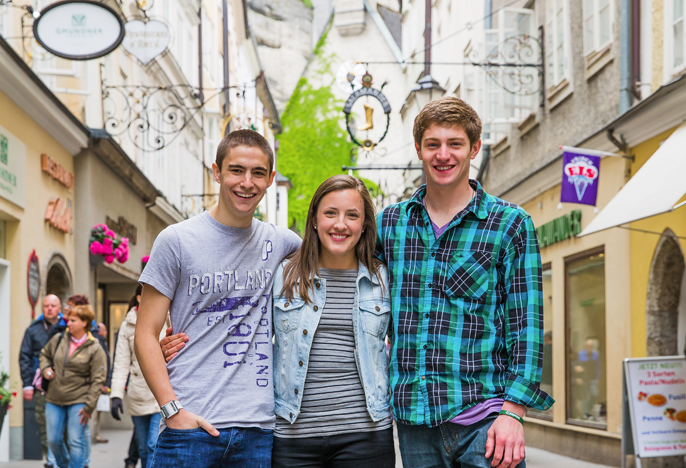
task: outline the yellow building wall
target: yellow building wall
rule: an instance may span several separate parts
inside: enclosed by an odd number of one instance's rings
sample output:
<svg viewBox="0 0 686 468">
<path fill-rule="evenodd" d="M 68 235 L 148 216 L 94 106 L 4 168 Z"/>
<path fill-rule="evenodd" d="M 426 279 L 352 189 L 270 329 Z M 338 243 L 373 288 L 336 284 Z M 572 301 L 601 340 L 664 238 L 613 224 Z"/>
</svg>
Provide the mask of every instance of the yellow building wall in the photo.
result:
<svg viewBox="0 0 686 468">
<path fill-rule="evenodd" d="M 13 399 L 10 414 L 10 427 L 23 426 L 22 384 L 18 361 L 21 343 L 26 329 L 31 324 L 31 309 L 28 301 L 27 280 L 27 264 L 30 253 L 34 248 L 39 259 L 43 282 L 47 274 L 45 270 L 46 263 L 52 252 L 60 252 L 65 258 L 69 266 L 73 279 L 75 258 L 73 233 L 66 234 L 47 224 L 43 218 L 50 198 L 56 196 L 74 201 L 74 191 L 65 187 L 41 170 L 41 154 L 46 153 L 70 172 L 74 172 L 73 157 L 4 94 L 0 92 L 0 124 L 26 145 L 26 205 L 24 209 L 0 197 L 0 217 L 6 218 L 7 234 L 6 244 L 7 260 L 11 262 L 10 339 L 10 387 L 13 392 L 17 392 L 18 397 Z M 41 314 L 41 297 L 36 307 L 36 316 Z M 74 206 L 72 206 L 72 217 L 71 226 L 74 226 Z"/>
<path fill-rule="evenodd" d="M 621 433 L 622 409 L 622 360 L 631 355 L 631 324 L 627 317 L 631 302 L 626 293 L 630 286 L 629 249 L 629 230 L 611 229 L 587 236 L 565 240 L 541 249 L 542 264 L 550 263 L 552 271 L 553 335 L 553 396 L 556 400 L 553 410 L 553 425 L 562 426 L 570 430 L 600 435 Z M 607 432 L 575 426 L 566 425 L 566 335 L 565 258 L 600 246 L 604 246 L 606 292 L 606 345 L 605 349 L 607 392 Z M 575 204 L 565 204 L 558 210 L 561 188 L 559 184 L 521 206 L 531 215 L 537 227 L 575 210 L 582 210 L 582 229 L 586 227 L 596 215 L 594 207 Z M 601 211 L 626 182 L 627 159 L 607 157 L 601 160 L 597 208 Z"/>
<path fill-rule="evenodd" d="M 675 211 L 644 219 L 630 224 L 631 228 L 658 233 L 654 234 L 631 231 L 631 306 L 632 328 L 632 357 L 645 357 L 647 353 L 647 332 L 646 309 L 648 282 L 652 262 L 660 236 L 665 229 L 670 228 L 677 236 L 686 237 L 686 208 L 682 208 Z M 631 175 L 635 174 L 659 148 L 661 143 L 669 137 L 676 129 L 676 127 L 632 148 L 632 152 L 635 156 L 635 161 L 631 167 Z M 682 250 L 686 252 L 686 243 L 685 239 L 679 239 Z"/>
</svg>

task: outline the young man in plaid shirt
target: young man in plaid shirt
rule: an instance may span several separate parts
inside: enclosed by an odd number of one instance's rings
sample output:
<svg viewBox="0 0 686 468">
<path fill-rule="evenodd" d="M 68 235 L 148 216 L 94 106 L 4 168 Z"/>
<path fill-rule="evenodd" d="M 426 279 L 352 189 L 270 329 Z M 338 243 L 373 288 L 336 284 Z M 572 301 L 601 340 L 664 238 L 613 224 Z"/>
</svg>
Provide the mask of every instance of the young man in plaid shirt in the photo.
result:
<svg viewBox="0 0 686 468">
<path fill-rule="evenodd" d="M 429 103 L 416 118 L 413 131 L 418 158 L 422 161 L 427 183 L 416 192 L 410 200 L 387 207 L 378 217 L 378 255 L 388 265 L 393 320 L 390 371 L 393 412 L 397 420 L 403 465 L 413 467 L 524 467 L 525 446 L 522 419 L 526 407 L 548 409 L 555 401 L 540 389 L 543 339 L 542 318 L 541 261 L 533 223 L 529 215 L 519 207 L 485 193 L 477 181 L 469 179 L 470 162 L 480 150 L 481 122 L 474 109 L 460 99 L 447 97 Z"/>
</svg>

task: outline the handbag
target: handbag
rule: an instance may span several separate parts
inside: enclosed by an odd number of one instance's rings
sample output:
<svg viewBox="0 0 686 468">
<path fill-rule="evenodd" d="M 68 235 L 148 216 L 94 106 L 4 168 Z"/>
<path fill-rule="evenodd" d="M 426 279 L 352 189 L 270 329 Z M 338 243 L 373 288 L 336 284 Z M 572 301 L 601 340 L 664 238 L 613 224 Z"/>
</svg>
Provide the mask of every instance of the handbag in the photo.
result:
<svg viewBox="0 0 686 468">
<path fill-rule="evenodd" d="M 42 375 L 39 367 L 36 371 L 32 384 L 36 390 L 44 394 L 48 392 L 48 388 L 51 380 L 46 380 L 42 378 Z M 63 331 L 58 340 L 57 345 L 55 348 L 55 352 L 56 352 L 61 342 L 64 335 Z M 51 360 L 51 368 L 55 369 L 54 368 L 54 354 Z"/>
</svg>

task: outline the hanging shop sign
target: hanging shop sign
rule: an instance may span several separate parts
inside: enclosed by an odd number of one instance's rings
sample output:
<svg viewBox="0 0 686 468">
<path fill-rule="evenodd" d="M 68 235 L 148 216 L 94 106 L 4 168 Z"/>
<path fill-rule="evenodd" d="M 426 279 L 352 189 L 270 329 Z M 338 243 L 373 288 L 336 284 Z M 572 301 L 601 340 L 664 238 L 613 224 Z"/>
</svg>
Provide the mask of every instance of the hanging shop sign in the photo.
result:
<svg viewBox="0 0 686 468">
<path fill-rule="evenodd" d="M 128 21 L 125 25 L 126 34 L 122 44 L 125 50 L 144 65 L 148 64 L 167 49 L 171 39 L 171 34 L 168 26 L 163 22 L 156 20 L 141 21 L 143 20 L 136 20 Z"/>
<path fill-rule="evenodd" d="M 35 316 L 35 307 L 40 296 L 40 273 L 39 260 L 34 249 L 29 257 L 27 272 L 27 283 L 28 297 L 31 308 L 31 312 L 32 320 Z"/>
<path fill-rule="evenodd" d="M 52 197 L 47 206 L 44 219 L 53 227 L 65 233 L 69 233 L 71 229 L 70 223 L 72 215 L 72 204 L 71 200 L 67 200 L 66 207 L 63 199 L 58 197 Z"/>
<path fill-rule="evenodd" d="M 107 216 L 106 217 L 105 224 L 113 231 L 123 237 L 127 237 L 134 246 L 137 242 L 137 227 L 129 222 L 127 219 L 121 216 L 116 220 Z"/>
<path fill-rule="evenodd" d="M 44 172 L 56 180 L 69 189 L 73 188 L 74 182 L 74 174 L 68 171 L 65 167 L 58 163 L 46 154 L 42 154 L 42 171 Z"/>
<path fill-rule="evenodd" d="M 362 87 L 351 94 L 346 102 L 343 111 L 346 117 L 346 126 L 352 141 L 366 151 L 370 151 L 384 139 L 388 131 L 390 120 L 391 107 L 387 99 L 381 90 L 372 88 L 372 77 L 368 72 L 362 76 Z M 370 130 L 374 129 L 374 110 L 373 106 L 369 105 L 369 98 L 372 98 L 379 102 L 386 116 L 385 129 L 383 133 L 377 141 L 373 141 L 370 137 Z M 351 115 L 354 105 L 359 99 L 365 97 L 364 108 L 365 123 L 360 127 L 354 127 L 351 123 Z M 359 132 L 365 132 L 365 139 L 360 142 L 356 135 Z"/>
<path fill-rule="evenodd" d="M 540 226 L 536 230 L 539 247 L 543 248 L 578 235 L 581 231 L 581 210 L 575 210 L 567 214 Z"/>
<path fill-rule="evenodd" d="M 123 40 L 125 33 L 124 24 L 120 16 L 109 6 L 100 2 L 89 0 L 67 0 L 51 4 L 42 10 L 38 19 L 34 22 L 33 27 L 34 36 L 41 46 L 51 53 L 59 57 L 72 60 L 89 60 L 104 56 L 116 49 Z"/>
<path fill-rule="evenodd" d="M 26 172 L 26 145 L 20 140 L 0 125 L 0 197 L 4 198 L 24 209 L 26 200 L 25 176 Z"/>
<path fill-rule="evenodd" d="M 563 152 L 563 173 L 561 195 L 560 203 L 561 202 L 582 204 L 596 206 L 599 178 L 600 156 L 584 152 L 581 148 L 571 148 Z"/>
<path fill-rule="evenodd" d="M 679 456 L 686 456 L 686 359 L 682 356 L 667 357 L 633 358 L 624 359 L 624 413 L 629 415 L 623 420 L 623 438 L 626 442 L 622 444 L 624 449 L 623 457 L 634 455 L 640 458 Z"/>
</svg>

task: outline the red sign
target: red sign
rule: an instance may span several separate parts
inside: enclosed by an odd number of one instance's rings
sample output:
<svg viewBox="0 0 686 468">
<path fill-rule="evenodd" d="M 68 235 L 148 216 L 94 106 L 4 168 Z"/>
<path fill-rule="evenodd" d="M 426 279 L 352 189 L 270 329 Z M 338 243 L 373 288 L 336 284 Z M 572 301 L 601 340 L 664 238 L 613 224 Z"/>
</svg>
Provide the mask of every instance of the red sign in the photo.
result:
<svg viewBox="0 0 686 468">
<path fill-rule="evenodd" d="M 58 197 L 52 197 L 50 200 L 45 213 L 45 219 L 49 224 L 57 229 L 66 233 L 70 233 L 70 223 L 72 214 L 71 203 L 69 200 L 66 205 L 68 206 L 64 207 L 64 201 Z"/>
<path fill-rule="evenodd" d="M 31 305 L 31 311 L 32 319 L 35 318 L 35 306 L 37 303 L 40 296 L 40 274 L 39 261 L 34 249 L 29 257 L 27 272 L 28 298 Z"/>
</svg>

